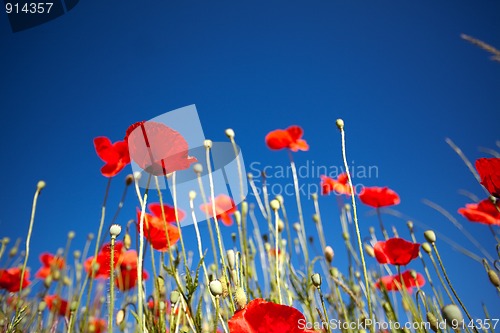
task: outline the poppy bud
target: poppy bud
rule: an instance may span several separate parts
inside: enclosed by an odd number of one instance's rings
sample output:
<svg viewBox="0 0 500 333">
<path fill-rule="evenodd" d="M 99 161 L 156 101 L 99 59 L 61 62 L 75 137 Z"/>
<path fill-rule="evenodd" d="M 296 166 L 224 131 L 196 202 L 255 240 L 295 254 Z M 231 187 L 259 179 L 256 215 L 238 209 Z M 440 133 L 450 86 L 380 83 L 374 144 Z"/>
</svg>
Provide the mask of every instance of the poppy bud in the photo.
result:
<svg viewBox="0 0 500 333">
<path fill-rule="evenodd" d="M 410 270 L 410 274 L 413 279 L 417 279 L 417 272 L 414 270 Z"/>
<path fill-rule="evenodd" d="M 237 241 L 236 240 L 236 233 L 232 232 L 234 233 L 231 233 L 231 237 L 233 242 Z"/>
<path fill-rule="evenodd" d="M 133 182 L 134 178 L 134 176 L 130 174 L 126 176 L 125 181 L 126 186 L 130 186 Z"/>
<path fill-rule="evenodd" d="M 37 183 L 37 188 L 40 192 L 44 187 L 45 189 L 46 184 L 45 181 L 41 180 Z"/>
<path fill-rule="evenodd" d="M 454 304 L 451 304 L 444 306 L 441 310 L 443 318 L 444 318 L 448 324 L 452 324 L 454 326 L 459 323 L 462 323 L 463 319 L 463 316 L 459 308 Z"/>
<path fill-rule="evenodd" d="M 372 246 L 368 244 L 365 244 L 364 247 L 366 253 L 371 257 L 375 257 L 375 255 L 374 250 Z"/>
<path fill-rule="evenodd" d="M 17 245 L 13 247 L 9 252 L 9 257 L 13 257 L 17 255 L 18 251 L 18 247 Z"/>
<path fill-rule="evenodd" d="M 221 282 L 222 288 L 222 297 L 227 297 L 229 293 L 228 288 L 228 283 L 226 278 L 224 277 L 226 276 L 220 276 L 222 277 L 218 280 Z"/>
<path fill-rule="evenodd" d="M 349 204 L 345 204 L 344 207 L 345 211 L 350 211 L 351 209 L 351 205 Z"/>
<path fill-rule="evenodd" d="M 313 193 L 312 192 L 311 197 L 315 202 L 318 198 L 318 197 L 317 193 Z"/>
<path fill-rule="evenodd" d="M 369 232 L 372 236 L 375 232 L 375 228 L 373 227 L 369 227 Z"/>
<path fill-rule="evenodd" d="M 345 241 L 349 240 L 349 238 L 350 238 L 348 233 L 347 232 L 343 232 L 345 233 L 342 233 L 342 236 Z"/>
<path fill-rule="evenodd" d="M 137 171 L 133 173 L 133 176 L 136 181 L 139 181 L 141 179 L 142 175 L 142 173 L 138 171 Z"/>
<path fill-rule="evenodd" d="M 439 323 L 436 317 L 433 313 L 429 312 L 427 312 L 426 317 L 429 324 L 431 328 L 434 332 L 437 332 L 439 328 Z"/>
<path fill-rule="evenodd" d="M 116 238 L 121 232 L 121 226 L 117 224 L 113 224 L 110 228 L 109 230 L 111 237 L 112 238 Z"/>
<path fill-rule="evenodd" d="M 428 230 L 424 232 L 424 236 L 427 241 L 432 244 L 435 243 L 436 239 L 436 235 L 435 235 L 434 231 L 430 230 Z"/>
<path fill-rule="evenodd" d="M 319 223 L 320 219 L 318 214 L 313 214 L 312 218 L 314 223 L 317 223 L 315 224 Z"/>
<path fill-rule="evenodd" d="M 361 275 L 359 271 L 357 271 L 355 272 L 355 276 L 358 280 L 361 276 Z"/>
<path fill-rule="evenodd" d="M 500 287 L 500 281 L 499 277 L 497 273 L 491 269 L 489 269 L 488 272 L 488 276 L 491 283 L 496 287 Z"/>
<path fill-rule="evenodd" d="M 352 291 L 356 296 L 360 295 L 361 291 L 361 287 L 358 285 L 353 285 L 352 287 Z"/>
<path fill-rule="evenodd" d="M 425 242 L 421 244 L 421 246 L 424 251 L 429 254 L 432 252 L 432 249 L 429 243 Z"/>
<path fill-rule="evenodd" d="M 53 280 L 51 275 L 49 275 L 44 279 L 44 283 L 43 281 L 45 287 L 48 288 L 49 288 L 52 282 L 52 280 Z"/>
<path fill-rule="evenodd" d="M 237 225 L 240 226 L 241 224 L 241 215 L 240 211 L 235 211 L 233 214 L 236 220 Z"/>
<path fill-rule="evenodd" d="M 124 246 L 126 250 L 129 250 L 131 246 L 131 237 L 129 233 L 128 232 L 124 235 L 123 242 Z"/>
<path fill-rule="evenodd" d="M 199 163 L 195 163 L 193 166 L 193 171 L 197 174 L 201 174 L 203 171 L 203 165 Z"/>
<path fill-rule="evenodd" d="M 53 280 L 58 281 L 59 281 L 59 280 L 61 276 L 61 274 L 59 270 L 54 270 L 51 275 L 52 275 Z"/>
<path fill-rule="evenodd" d="M 285 226 L 283 221 L 280 219 L 279 218 L 277 222 L 278 224 L 278 232 L 282 232 L 283 231 Z"/>
<path fill-rule="evenodd" d="M 326 246 L 324 250 L 324 255 L 327 262 L 330 263 L 333 261 L 334 255 L 334 251 L 332 247 L 330 246 Z"/>
<path fill-rule="evenodd" d="M 5 245 L 6 245 L 10 242 L 10 238 L 9 237 L 5 237 L 2 239 L 2 243 Z"/>
<path fill-rule="evenodd" d="M 334 278 L 338 278 L 339 274 L 338 269 L 335 267 L 330 268 L 330 272 L 329 270 L 331 276 Z"/>
<path fill-rule="evenodd" d="M 117 325 L 121 325 L 125 318 L 125 313 L 126 315 L 125 309 L 120 309 L 116 314 L 115 320 L 117 324 Z"/>
<path fill-rule="evenodd" d="M 204 140 L 204 147 L 207 148 L 211 148 L 213 143 L 211 140 Z"/>
<path fill-rule="evenodd" d="M 228 261 L 229 266 L 231 269 L 235 269 L 235 264 L 236 260 L 235 258 L 235 254 L 234 250 L 231 249 L 226 252 L 226 253 Z"/>
<path fill-rule="evenodd" d="M 339 130 L 342 130 L 344 127 L 344 122 L 343 120 L 339 118 L 339 119 L 336 120 L 336 125 Z"/>
<path fill-rule="evenodd" d="M 279 209 L 280 208 L 280 204 L 278 200 L 274 199 L 272 201 L 271 199 L 270 205 L 271 209 L 273 209 L 275 211 Z"/>
<path fill-rule="evenodd" d="M 73 300 L 70 304 L 70 310 L 71 312 L 75 312 L 77 310 L 78 306 L 78 302 L 74 301 Z"/>
<path fill-rule="evenodd" d="M 287 240 L 285 239 L 281 239 L 281 247 L 285 249 L 287 244 Z"/>
<path fill-rule="evenodd" d="M 70 231 L 69 233 L 68 231 L 68 237 L 67 235 L 68 239 L 72 240 L 70 239 L 73 239 L 75 237 L 75 233 L 74 231 Z"/>
<path fill-rule="evenodd" d="M 225 133 L 227 137 L 231 139 L 234 138 L 235 134 L 234 130 L 230 128 L 229 128 L 225 130 Z"/>
<path fill-rule="evenodd" d="M 44 311 L 46 307 L 46 303 L 45 301 L 41 301 L 38 305 L 38 310 L 39 312 L 43 312 Z"/>
<path fill-rule="evenodd" d="M 180 295 L 179 291 L 175 290 L 170 293 L 170 300 L 171 304 L 176 304 L 178 302 Z"/>
<path fill-rule="evenodd" d="M 81 256 L 81 252 L 79 250 L 75 250 L 73 253 L 73 256 L 75 260 L 78 260 Z"/>
<path fill-rule="evenodd" d="M 321 286 L 322 280 L 321 275 L 317 273 L 316 273 L 312 275 L 311 278 L 313 285 L 318 288 Z"/>
<path fill-rule="evenodd" d="M 247 178 L 250 180 L 254 179 L 253 178 L 253 174 L 251 173 L 247 173 Z"/>
<path fill-rule="evenodd" d="M 214 280 L 209 283 L 209 288 L 212 295 L 216 297 L 222 295 L 223 291 L 222 285 L 220 281 L 218 280 Z"/>
<path fill-rule="evenodd" d="M 190 200 L 193 201 L 196 197 L 196 192 L 194 191 L 189 191 L 189 194 L 188 195 Z"/>
<path fill-rule="evenodd" d="M 238 307 L 238 309 L 242 309 L 246 307 L 247 303 L 247 297 L 245 292 L 242 287 L 237 287 L 234 295 L 234 299 Z"/>
<path fill-rule="evenodd" d="M 267 241 L 264 245 L 265 250 L 268 252 L 270 251 L 271 247 L 271 246 Z"/>
<path fill-rule="evenodd" d="M 231 273 L 232 281 L 233 281 L 235 285 L 239 285 L 239 278 L 236 270 L 234 269 L 232 269 Z"/>
<path fill-rule="evenodd" d="M 89 233 L 87 237 L 88 242 L 89 241 L 93 240 L 94 236 L 94 234 L 93 233 Z"/>
<path fill-rule="evenodd" d="M 414 230 L 413 229 L 413 222 L 411 221 L 407 221 L 407 226 L 410 231 Z"/>
<path fill-rule="evenodd" d="M 295 223 L 294 222 L 293 227 L 296 232 L 300 232 L 301 228 L 300 224 L 299 223 Z"/>
</svg>

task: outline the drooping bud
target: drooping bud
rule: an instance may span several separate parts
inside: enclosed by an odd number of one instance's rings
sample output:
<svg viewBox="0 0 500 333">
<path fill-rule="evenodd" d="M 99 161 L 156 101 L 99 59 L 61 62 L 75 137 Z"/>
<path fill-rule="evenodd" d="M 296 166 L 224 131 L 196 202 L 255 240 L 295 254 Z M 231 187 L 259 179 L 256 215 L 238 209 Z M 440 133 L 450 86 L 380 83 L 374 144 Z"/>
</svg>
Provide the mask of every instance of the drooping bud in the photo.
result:
<svg viewBox="0 0 500 333">
<path fill-rule="evenodd" d="M 130 234 L 128 232 L 124 235 L 123 242 L 124 246 L 126 250 L 129 250 L 131 246 L 131 242 L 132 242 Z"/>
</svg>

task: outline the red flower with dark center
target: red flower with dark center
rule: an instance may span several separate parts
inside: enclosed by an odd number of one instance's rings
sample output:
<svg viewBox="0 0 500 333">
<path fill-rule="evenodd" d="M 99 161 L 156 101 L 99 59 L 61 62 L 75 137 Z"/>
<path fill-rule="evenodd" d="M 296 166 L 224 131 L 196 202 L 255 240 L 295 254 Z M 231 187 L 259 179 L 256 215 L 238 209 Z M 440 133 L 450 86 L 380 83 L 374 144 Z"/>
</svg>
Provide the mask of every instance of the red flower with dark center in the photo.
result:
<svg viewBox="0 0 500 333">
<path fill-rule="evenodd" d="M 138 261 L 138 256 L 136 250 L 129 250 L 123 254 L 122 259 L 119 265 L 119 271 L 118 275 L 116 279 L 116 285 L 119 290 L 124 291 L 129 290 L 133 288 L 137 285 L 138 271 L 137 263 Z M 147 280 L 148 276 L 147 272 L 143 271 L 143 280 Z"/>
<path fill-rule="evenodd" d="M 413 278 L 410 270 L 408 270 L 399 275 L 398 274 L 389 276 L 385 276 L 379 279 L 379 280 L 375 285 L 376 288 L 380 289 L 384 286 L 387 291 L 397 291 L 403 289 L 403 283 L 409 293 L 411 293 L 413 288 L 418 287 L 422 287 L 425 283 L 425 278 L 419 273 L 417 273 L 416 278 Z"/>
<path fill-rule="evenodd" d="M 466 207 L 458 209 L 458 212 L 472 222 L 477 222 L 490 225 L 495 225 L 500 226 L 500 213 L 495 206 L 489 199 L 485 199 L 477 204 L 466 204 Z"/>
<path fill-rule="evenodd" d="M 63 268 L 65 264 L 63 258 L 59 256 L 55 256 L 49 253 L 44 253 L 40 255 L 39 259 L 42 264 L 42 267 L 35 273 L 35 277 L 40 279 L 44 279 L 48 276 L 52 274 L 50 273 L 55 270 L 59 270 Z"/>
<path fill-rule="evenodd" d="M 475 165 L 481 179 L 481 183 L 487 190 L 490 194 L 500 199 L 500 158 L 481 158 L 476 161 Z"/>
<path fill-rule="evenodd" d="M 121 171 L 124 167 L 130 163 L 130 159 L 128 147 L 126 141 L 118 141 L 112 144 L 109 138 L 105 137 L 98 137 L 94 139 L 94 144 L 95 150 L 97 154 L 105 163 L 101 170 L 102 175 L 106 177 L 113 177 Z"/>
<path fill-rule="evenodd" d="M 163 205 L 165 214 L 165 220 L 163 219 L 161 205 L 157 204 L 151 204 L 148 206 L 153 214 L 149 214 L 145 213 L 144 218 L 144 237 L 150 242 L 154 249 L 163 252 L 168 251 L 170 246 L 174 245 L 180 239 L 180 234 L 178 228 L 173 224 L 176 223 L 175 214 L 175 209 L 167 204 Z M 141 212 L 138 211 L 136 224 L 138 232 L 140 229 Z M 178 209 L 177 211 L 179 222 L 184 218 L 185 213 Z M 168 241 L 167 238 L 167 233 L 168 235 Z"/>
<path fill-rule="evenodd" d="M 48 307 L 50 311 L 54 311 L 57 314 L 61 316 L 65 316 L 69 314 L 69 311 L 68 302 L 57 295 L 47 295 L 43 298 Z"/>
<path fill-rule="evenodd" d="M 418 257 L 420 244 L 407 241 L 401 238 L 392 238 L 385 241 L 380 241 L 375 244 L 373 248 L 377 261 L 381 264 L 403 265 L 407 265 L 410 261 Z"/>
<path fill-rule="evenodd" d="M 102 247 L 98 254 L 96 259 L 96 263 L 98 267 L 93 276 L 98 279 L 103 278 L 109 278 L 111 273 L 111 267 L 110 269 L 111 261 L 111 247 L 110 243 L 105 243 Z M 115 269 L 123 257 L 123 242 L 116 242 L 114 248 L 113 265 Z M 92 256 L 87 259 L 84 263 L 84 267 L 87 273 L 91 276 L 92 270 L 91 270 L 94 257 Z"/>
<path fill-rule="evenodd" d="M 4 289 L 10 292 L 18 292 L 20 288 L 22 270 L 17 267 L 6 269 L 0 269 L 0 289 Z M 25 288 L 30 285 L 29 276 L 30 276 L 29 271 L 25 271 L 24 275 L 22 288 Z"/>
<path fill-rule="evenodd" d="M 397 193 L 387 187 L 366 187 L 362 189 L 360 195 L 359 193 L 359 198 L 363 203 L 372 207 L 377 208 L 388 206 L 396 205 L 400 203 L 400 199 Z"/>
<path fill-rule="evenodd" d="M 229 329 L 230 333 L 269 333 L 273 332 L 278 333 L 314 333 L 316 331 L 305 329 L 306 320 L 303 314 L 293 307 L 268 302 L 263 299 L 254 299 L 243 309 L 236 312 L 228 322 Z"/>
<path fill-rule="evenodd" d="M 303 131 L 301 127 L 297 126 L 291 126 L 284 130 L 280 129 L 272 131 L 266 135 L 265 140 L 266 144 L 270 149 L 275 150 L 279 150 L 287 148 L 294 152 L 301 150 L 306 152 L 309 148 L 309 147 L 306 141 L 302 139 Z"/>
<path fill-rule="evenodd" d="M 131 125 L 127 130 L 125 139 L 128 143 L 131 158 L 135 162 L 143 169 L 149 173 L 157 176 L 166 175 L 173 172 L 186 169 L 193 163 L 197 161 L 194 157 L 188 156 L 189 147 L 187 142 L 180 133 L 161 123 L 150 121 L 143 121 Z"/>
<path fill-rule="evenodd" d="M 325 175 L 321 175 L 321 186 L 323 195 L 327 195 L 333 191 L 340 194 L 344 194 L 348 196 L 352 193 L 348 182 L 348 178 L 346 172 L 339 175 L 337 179 L 333 179 Z"/>
<path fill-rule="evenodd" d="M 231 216 L 237 210 L 236 206 L 233 200 L 228 196 L 224 194 L 220 194 L 215 199 L 215 209 L 217 220 L 222 221 L 223 225 L 230 226 L 234 223 Z M 212 203 L 211 201 L 208 203 L 200 205 L 200 210 L 212 217 L 213 217 L 213 210 Z"/>
</svg>

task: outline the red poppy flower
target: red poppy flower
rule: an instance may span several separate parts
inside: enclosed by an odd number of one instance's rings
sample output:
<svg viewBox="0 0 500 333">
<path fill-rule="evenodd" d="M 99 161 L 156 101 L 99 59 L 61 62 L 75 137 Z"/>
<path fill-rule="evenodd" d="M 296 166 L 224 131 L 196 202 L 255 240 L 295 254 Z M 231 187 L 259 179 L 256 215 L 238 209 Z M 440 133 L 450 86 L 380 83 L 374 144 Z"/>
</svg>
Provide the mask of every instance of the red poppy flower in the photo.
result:
<svg viewBox="0 0 500 333">
<path fill-rule="evenodd" d="M 10 292 L 18 292 L 20 288 L 22 270 L 17 267 L 6 269 L 0 269 L 0 289 L 4 289 Z M 29 276 L 30 276 L 29 271 L 25 271 L 24 276 L 23 283 L 22 287 L 23 289 L 30 285 Z"/>
<path fill-rule="evenodd" d="M 364 187 L 359 195 L 359 199 L 365 204 L 377 208 L 394 205 L 400 204 L 400 199 L 397 193 L 387 187 Z"/>
<path fill-rule="evenodd" d="M 167 223 L 165 223 L 162 214 L 161 204 L 149 204 L 149 208 L 152 214 L 145 213 L 144 218 L 144 235 L 151 244 L 153 248 L 161 252 L 168 251 L 169 247 L 175 244 L 179 240 L 180 236 L 178 228 L 173 224 L 176 223 L 174 207 L 164 204 L 165 219 Z M 138 210 L 136 226 L 138 231 L 140 230 L 140 224 L 141 212 Z M 180 222 L 184 217 L 184 212 L 178 209 L 178 217 Z M 166 234 L 168 234 L 169 241 L 168 243 Z"/>
<path fill-rule="evenodd" d="M 102 175 L 106 177 L 113 177 L 121 171 L 124 167 L 130 163 L 130 159 L 128 147 L 126 141 L 118 141 L 112 144 L 109 138 L 105 137 L 98 137 L 94 139 L 94 144 L 95 150 L 97 154 L 105 163 L 101 170 Z"/>
<path fill-rule="evenodd" d="M 105 319 L 97 318 L 90 318 L 89 323 L 89 330 L 94 333 L 102 333 L 107 331 L 107 322 Z"/>
<path fill-rule="evenodd" d="M 69 312 L 68 302 L 57 295 L 48 295 L 44 297 L 44 300 L 48 307 L 50 311 L 54 311 L 56 313 L 61 316 L 65 316 L 70 313 Z"/>
<path fill-rule="evenodd" d="M 138 261 L 138 256 L 136 250 L 131 250 L 124 253 L 121 259 L 119 267 L 119 273 L 116 279 L 116 285 L 120 291 L 125 291 L 129 290 L 133 288 L 137 285 L 138 271 L 137 263 Z M 143 271 L 143 278 L 144 280 L 148 278 L 147 272 Z"/>
<path fill-rule="evenodd" d="M 215 210 L 217 219 L 222 221 L 224 225 L 230 226 L 234 223 L 231 216 L 237 210 L 234 202 L 228 195 L 222 194 L 215 198 Z M 208 203 L 200 205 L 200 210 L 209 215 L 209 216 L 213 216 L 213 209 L 211 201 Z"/>
<path fill-rule="evenodd" d="M 306 320 L 303 314 L 293 307 L 268 302 L 263 299 L 254 299 L 243 309 L 236 312 L 228 322 L 229 329 L 230 333 L 261 333 L 265 332 L 294 333 L 314 333 L 316 331 L 305 329 Z"/>
<path fill-rule="evenodd" d="M 105 243 L 102 247 L 97 256 L 96 260 L 96 264 L 98 264 L 98 268 L 94 274 L 94 278 L 98 279 L 103 278 L 109 278 L 111 272 L 110 268 L 111 260 L 111 247 L 110 243 Z M 123 242 L 116 242 L 114 248 L 114 253 L 113 260 L 114 268 L 116 268 L 119 263 L 122 259 L 123 255 Z M 87 259 L 84 263 L 84 267 L 87 273 L 90 275 L 92 271 L 91 268 L 94 257 L 92 256 Z"/>
<path fill-rule="evenodd" d="M 418 272 L 416 276 L 416 279 L 412 277 L 410 269 L 399 275 L 398 274 L 389 276 L 385 276 L 379 279 L 379 280 L 375 285 L 375 287 L 381 289 L 383 284 L 384 288 L 389 291 L 397 291 L 402 289 L 402 285 L 401 281 L 403 282 L 405 287 L 406 287 L 408 292 L 411 293 L 412 289 L 416 287 L 422 287 L 425 283 L 425 278 Z"/>
<path fill-rule="evenodd" d="M 309 148 L 309 147 L 306 141 L 302 139 L 303 131 L 301 127 L 297 126 L 291 126 L 284 130 L 280 129 L 272 131 L 266 135 L 265 140 L 266 144 L 270 149 L 275 150 L 279 150 L 287 148 L 294 152 L 301 150 L 306 152 Z"/>
<path fill-rule="evenodd" d="M 412 260 L 418 257 L 420 244 L 407 241 L 401 238 L 392 238 L 385 241 L 380 241 L 375 244 L 373 249 L 377 260 L 381 264 L 406 265 Z"/>
<path fill-rule="evenodd" d="M 40 279 L 44 279 L 48 276 L 51 275 L 52 270 L 59 270 L 63 268 L 65 263 L 63 258 L 58 256 L 55 256 L 49 253 L 42 253 L 39 258 L 40 262 L 42 263 L 42 267 L 35 273 L 35 277 Z"/>
<path fill-rule="evenodd" d="M 476 161 L 475 165 L 481 179 L 481 183 L 487 190 L 490 194 L 500 199 L 500 158 L 481 158 Z"/>
<path fill-rule="evenodd" d="M 321 180 L 322 194 L 327 195 L 333 191 L 340 194 L 344 194 L 349 196 L 351 194 L 351 190 L 348 182 L 348 178 L 346 173 L 341 173 L 336 180 L 329 177 L 325 175 L 321 175 Z"/>
<path fill-rule="evenodd" d="M 472 222 L 477 222 L 490 225 L 496 225 L 500 226 L 500 213 L 495 206 L 489 199 L 485 199 L 477 204 L 466 204 L 466 207 L 458 209 L 458 212 Z"/>
<path fill-rule="evenodd" d="M 149 173 L 157 176 L 166 175 L 175 171 L 187 169 L 193 163 L 197 161 L 196 158 L 188 156 L 189 147 L 187 142 L 180 133 L 161 123 L 150 121 L 142 121 L 131 125 L 127 130 L 125 139 L 128 143 L 131 157 L 140 167 Z"/>
</svg>

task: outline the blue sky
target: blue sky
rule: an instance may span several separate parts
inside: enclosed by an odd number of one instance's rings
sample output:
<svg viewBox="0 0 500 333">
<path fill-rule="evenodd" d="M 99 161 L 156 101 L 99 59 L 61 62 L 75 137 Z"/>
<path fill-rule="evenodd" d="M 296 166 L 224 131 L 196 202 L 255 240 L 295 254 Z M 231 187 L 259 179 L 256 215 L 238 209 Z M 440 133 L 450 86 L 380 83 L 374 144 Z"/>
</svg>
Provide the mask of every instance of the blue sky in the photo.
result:
<svg viewBox="0 0 500 333">
<path fill-rule="evenodd" d="M 302 126 L 311 151 L 294 154 L 298 166 L 310 163 L 326 166 L 341 166 L 340 138 L 333 122 L 341 116 L 346 122 L 348 159 L 359 166 L 377 165 L 379 175 L 362 181 L 366 186 L 390 186 L 402 196 L 398 210 L 430 226 L 473 251 L 473 247 L 447 220 L 420 202 L 424 198 L 437 202 L 448 210 L 494 255 L 494 240 L 486 226 L 470 224 L 454 212 L 470 200 L 457 192 L 462 188 L 482 196 L 483 191 L 444 139 L 450 136 L 472 160 L 485 155 L 477 147 L 494 147 L 498 136 L 500 97 L 500 64 L 489 60 L 489 54 L 459 38 L 463 32 L 500 47 L 500 3 L 495 1 L 439 3 L 431 2 L 326 1 L 216 1 L 147 1 L 143 2 L 83 1 L 61 18 L 22 32 L 12 33 L 5 13 L 0 15 L 0 97 L 3 180 L 1 188 L 0 236 L 26 237 L 33 191 L 39 178 L 48 182 L 39 203 L 32 241 L 31 267 L 39 267 L 34 254 L 63 247 L 68 230 L 76 230 L 75 249 L 82 247 L 87 233 L 97 231 L 106 180 L 98 172 L 102 164 L 94 152 L 92 138 L 103 135 L 115 140 L 122 139 L 128 125 L 195 103 L 206 135 L 215 141 L 225 141 L 224 129 L 233 127 L 248 168 L 253 160 L 269 166 L 287 166 L 287 153 L 268 151 L 263 140 L 268 131 L 296 124 Z M 482 318 L 480 302 L 488 303 L 492 317 L 500 317 L 495 290 L 488 283 L 481 265 L 463 257 L 442 243 L 443 256 L 456 287 L 476 317 Z M 335 203 L 330 197 L 320 199 L 328 242 L 339 252 L 337 266 L 346 268 Z M 378 223 L 366 207 L 360 207 L 362 234 L 367 235 L 369 226 Z M 134 217 L 136 202 L 131 194 L 118 221 L 123 224 Z M 130 169 L 113 181 L 109 205 L 116 205 L 122 189 L 121 180 Z M 386 216 L 386 226 L 396 225 L 402 236 L 407 236 L 404 221 Z M 305 217 L 312 216 L 312 204 L 303 198 Z M 294 198 L 287 198 L 289 215 L 295 214 Z M 318 184 L 317 177 L 305 177 L 301 182 Z M 186 227 L 186 237 L 194 237 L 194 229 Z"/>
</svg>

